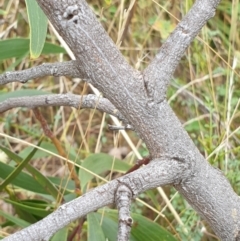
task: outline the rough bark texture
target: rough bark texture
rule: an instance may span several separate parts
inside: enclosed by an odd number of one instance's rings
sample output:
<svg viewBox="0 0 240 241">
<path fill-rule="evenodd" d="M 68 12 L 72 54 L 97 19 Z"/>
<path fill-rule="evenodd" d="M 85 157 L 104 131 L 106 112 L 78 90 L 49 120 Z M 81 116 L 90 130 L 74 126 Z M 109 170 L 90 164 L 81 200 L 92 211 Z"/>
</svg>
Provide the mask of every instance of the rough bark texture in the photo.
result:
<svg viewBox="0 0 240 241">
<path fill-rule="evenodd" d="M 227 180 L 221 172 L 208 164 L 193 143 L 165 99 L 166 89 L 180 59 L 189 45 L 209 18 L 213 17 L 215 10 L 220 0 L 198 0 L 186 16 L 171 35 L 162 47 L 156 57 L 143 73 L 137 71 L 130 67 L 98 21 L 84 0 L 37 0 L 51 22 L 72 50 L 76 58 L 75 66 L 81 74 L 81 78 L 97 87 L 109 101 L 120 111 L 124 118 L 135 130 L 147 145 L 153 160 L 150 164 L 140 170 L 118 179 L 131 188 L 134 195 L 159 185 L 172 184 L 184 197 L 191 205 L 208 223 L 221 240 L 240 240 L 240 201 Z M 114 202 L 114 191 L 117 186 L 118 181 L 113 181 L 63 206 L 53 214 L 54 218 L 47 217 L 40 223 L 55 222 L 49 224 L 52 229 L 51 234 L 45 234 L 41 237 L 47 240 L 56 229 L 62 227 L 71 221 L 91 211 Z M 17 239 L 6 238 L 6 240 L 24 240 L 22 234 L 15 234 Z M 36 232 L 44 232 L 47 226 L 39 225 Z M 27 232 L 33 232 L 31 227 Z"/>
<path fill-rule="evenodd" d="M 122 115 L 112 104 L 108 99 L 96 96 L 92 94 L 86 95 L 80 96 L 82 95 L 76 95 L 69 93 L 65 94 L 61 94 L 43 95 L 33 97 L 29 96 L 10 98 L 0 103 L 0 113 L 4 112 L 13 108 L 20 107 L 26 107 L 31 109 L 36 107 L 57 106 L 68 106 L 73 107 L 77 109 L 85 108 L 86 109 L 96 109 L 100 111 L 105 112 L 113 116 L 117 117 L 120 121 L 126 122 Z"/>
</svg>

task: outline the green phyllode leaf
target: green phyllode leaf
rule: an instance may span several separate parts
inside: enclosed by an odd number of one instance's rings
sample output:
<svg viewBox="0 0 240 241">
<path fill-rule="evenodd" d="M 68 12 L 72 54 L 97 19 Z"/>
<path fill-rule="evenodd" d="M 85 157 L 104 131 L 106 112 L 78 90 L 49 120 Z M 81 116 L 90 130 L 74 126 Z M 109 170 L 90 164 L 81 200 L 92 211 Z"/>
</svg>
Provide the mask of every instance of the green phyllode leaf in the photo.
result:
<svg viewBox="0 0 240 241">
<path fill-rule="evenodd" d="M 45 42 L 47 31 L 48 20 L 46 16 L 35 0 L 25 0 L 27 8 L 27 12 L 29 21 L 30 29 L 30 56 L 33 60 L 34 59 L 39 57 L 42 51 Z"/>
<path fill-rule="evenodd" d="M 68 239 L 68 227 L 66 227 L 62 229 L 57 232 L 51 239 L 51 241 L 67 241 Z"/>
<path fill-rule="evenodd" d="M 127 163 L 121 160 L 115 158 L 107 154 L 101 153 L 97 153 L 99 154 L 92 154 L 90 155 L 83 161 L 82 166 L 83 167 L 98 175 L 106 171 L 112 170 L 115 171 L 122 172 L 126 172 L 131 166 Z M 82 190 L 83 189 L 84 189 L 87 183 L 95 176 L 91 174 L 82 169 L 80 169 L 79 173 L 79 177 L 81 181 Z"/>
<path fill-rule="evenodd" d="M 28 172 L 32 174 L 32 177 L 28 174 L 24 172 L 20 172 L 15 178 L 11 180 L 11 183 L 15 185 L 25 189 L 31 191 L 44 194 L 50 194 L 56 199 L 57 199 L 59 194 L 58 190 L 52 182 L 40 172 L 29 164 L 28 164 L 24 166 L 28 171 Z M 14 167 L 8 165 L 0 161 L 0 178 L 5 179 L 12 173 L 14 172 Z M 19 156 L 8 149 L 0 145 L 0 149 L 4 152 L 5 152 L 7 156 L 18 164 L 20 164 L 25 159 L 23 159 Z M 35 152 L 33 148 L 33 150 L 34 152 L 30 153 L 32 156 Z M 3 183 L 0 184 L 3 185 Z"/>
<path fill-rule="evenodd" d="M 48 208 L 50 207 L 48 203 L 40 200 L 18 200 L 14 201 L 9 199 L 4 199 L 4 201 L 11 204 L 16 208 L 18 208 L 24 211 L 29 215 L 33 215 L 37 217 L 39 218 L 37 219 L 43 218 L 52 213 L 53 208 Z"/>
<path fill-rule="evenodd" d="M 87 215 L 88 229 L 88 240 L 95 241 L 104 241 L 106 240 L 104 234 L 104 233 L 99 220 L 96 213 L 91 213 Z"/>
<path fill-rule="evenodd" d="M 139 214 L 131 213 L 131 217 L 133 218 L 133 225 L 131 231 L 130 241 L 176 241 L 175 237 L 165 229 L 158 224 Z M 104 209 L 106 210 L 99 210 L 99 212 L 95 213 L 94 214 L 98 221 L 102 223 L 101 227 L 107 240 L 112 241 L 116 240 L 117 235 L 118 219 L 118 214 L 116 210 Z"/>
<path fill-rule="evenodd" d="M 29 52 L 29 47 L 30 41 L 29 39 L 21 38 L 11 38 L 13 39 L 9 39 L 0 41 L 0 61 L 11 58 L 19 58 L 25 55 Z M 54 54 L 65 53 L 66 51 L 61 47 L 57 45 L 51 43 L 45 42 L 44 46 L 42 50 L 42 54 Z"/>
<path fill-rule="evenodd" d="M 1 216 L 10 221 L 14 224 L 18 225 L 20 227 L 24 228 L 29 226 L 31 224 L 29 223 L 24 220 L 17 217 L 4 212 L 1 209 L 0 211 L 0 216 Z"/>
<path fill-rule="evenodd" d="M 35 153 L 36 153 L 37 149 L 38 148 L 34 148 L 28 156 L 20 162 L 16 168 L 4 179 L 2 183 L 0 183 L 0 191 L 2 191 L 2 189 L 6 187 L 9 183 L 11 183 L 13 179 L 15 179 L 22 170 L 22 169 L 26 167 L 27 164 L 28 166 L 28 163 L 32 158 Z M 37 145 L 38 147 L 41 143 L 42 139 L 42 137 Z"/>
</svg>

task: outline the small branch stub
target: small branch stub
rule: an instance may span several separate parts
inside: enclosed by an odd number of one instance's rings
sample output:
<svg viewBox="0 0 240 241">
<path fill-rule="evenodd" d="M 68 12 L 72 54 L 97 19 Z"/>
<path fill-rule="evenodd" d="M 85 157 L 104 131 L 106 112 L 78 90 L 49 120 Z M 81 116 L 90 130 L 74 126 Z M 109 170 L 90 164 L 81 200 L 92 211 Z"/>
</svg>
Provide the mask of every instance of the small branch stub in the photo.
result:
<svg viewBox="0 0 240 241">
<path fill-rule="evenodd" d="M 122 126 L 108 125 L 109 130 L 115 131 L 126 130 L 133 130 L 133 127 L 131 125 L 127 124 L 126 126 Z"/>
<path fill-rule="evenodd" d="M 49 63 L 45 63 L 39 66 L 35 66 L 35 67 L 19 71 L 15 71 L 7 72 L 3 74 L 0 74 L 0 85 L 2 85 L 14 82 L 26 83 L 28 80 L 32 79 L 41 78 L 47 76 L 66 76 L 84 78 L 84 76 L 76 67 L 76 61 L 66 61 L 68 62 Z"/>
<path fill-rule="evenodd" d="M 132 192 L 130 188 L 129 187 L 125 185 L 120 183 L 120 184 L 117 189 L 115 196 L 115 202 L 119 212 L 119 216 L 118 235 L 118 241 L 127 241 L 129 240 L 132 223 L 133 221 L 130 215 L 130 208 L 132 196 Z"/>
</svg>

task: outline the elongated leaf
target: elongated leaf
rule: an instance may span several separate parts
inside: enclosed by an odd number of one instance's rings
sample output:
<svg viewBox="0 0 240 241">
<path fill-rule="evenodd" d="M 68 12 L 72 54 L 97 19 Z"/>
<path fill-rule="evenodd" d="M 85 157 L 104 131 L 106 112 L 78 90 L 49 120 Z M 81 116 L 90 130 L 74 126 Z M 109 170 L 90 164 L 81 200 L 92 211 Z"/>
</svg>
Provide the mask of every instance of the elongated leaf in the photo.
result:
<svg viewBox="0 0 240 241">
<path fill-rule="evenodd" d="M 10 173 L 6 179 L 5 177 L 5 179 L 0 185 L 0 191 L 4 188 L 16 178 L 16 177 L 21 171 L 28 163 L 31 159 L 38 149 L 37 148 L 33 148 L 33 149 L 29 155 L 23 160 L 22 161 L 14 170 L 11 174 Z M 41 144 L 42 138 L 41 138 L 37 145 L 38 147 Z"/>
<path fill-rule="evenodd" d="M 30 165 L 26 165 L 26 169 L 27 169 L 29 173 L 31 173 L 34 179 L 50 194 L 56 199 L 58 198 L 58 190 L 52 182 L 40 172 L 36 169 Z M 6 148 L 0 145 L 0 149 L 6 153 L 9 158 L 13 160 L 17 163 L 20 163 L 23 159 L 19 156 L 12 152 Z"/>
<path fill-rule="evenodd" d="M 10 203 L 14 206 L 27 212 L 30 214 L 35 215 L 41 218 L 43 218 L 50 214 L 52 211 L 49 210 L 47 204 L 43 205 L 40 207 L 33 201 L 32 200 L 28 200 L 28 202 L 21 201 L 19 202 L 8 199 L 4 199 L 5 202 Z"/>
<path fill-rule="evenodd" d="M 15 224 L 19 226 L 20 227 L 24 228 L 30 225 L 31 224 L 21 219 L 6 213 L 0 210 L 0 216 L 4 217 L 5 218 Z"/>
<path fill-rule="evenodd" d="M 51 239 L 51 241 L 67 241 L 68 239 L 68 228 L 66 227 L 62 229 L 57 232 Z"/>
<path fill-rule="evenodd" d="M 13 181 L 12 179 L 12 184 L 24 189 L 27 190 L 37 193 L 48 194 L 48 193 L 33 177 L 28 174 L 24 172 L 21 172 Z M 5 179 L 14 169 L 14 167 L 12 167 L 4 163 L 0 162 L 0 178 Z"/>
<path fill-rule="evenodd" d="M 131 235 L 137 240 L 145 241 L 176 241 L 176 240 L 173 235 L 156 223 L 152 221 L 141 215 L 137 214 L 132 214 L 132 217 L 134 221 L 135 225 L 133 224 Z"/>
<path fill-rule="evenodd" d="M 103 220 L 102 217 L 102 213 L 97 212 L 96 214 L 95 214 L 98 219 L 99 223 L 102 219 L 102 229 L 107 240 L 110 241 L 115 241 L 117 240 L 118 224 L 118 215 L 116 211 L 115 213 L 115 217 L 116 219 L 113 218 L 108 216 L 104 211 L 103 216 Z M 130 239 L 132 240 L 130 241 L 136 241 L 134 240 Z M 101 209 L 100 212 L 102 211 Z"/>
<path fill-rule="evenodd" d="M 172 234 L 156 223 L 148 219 L 141 215 L 137 214 L 131 213 L 131 217 L 133 218 L 133 226 L 131 232 L 130 241 L 176 241 L 176 240 Z M 116 210 L 104 210 L 100 210 L 99 213 L 96 213 L 95 216 L 99 221 L 102 219 L 102 229 L 104 232 L 105 236 L 109 241 L 113 241 L 116 240 L 117 232 L 118 218 L 118 214 Z M 102 212 L 103 214 L 103 220 L 102 217 Z"/>
<path fill-rule="evenodd" d="M 21 90 L 17 90 L 13 92 L 1 93 L 0 91 L 0 102 L 1 102 L 10 98 L 13 98 L 27 96 L 32 96 L 48 94 L 50 93 L 45 91 L 33 89 L 19 89 Z"/>
<path fill-rule="evenodd" d="M 35 0 L 25 0 L 26 3 L 28 16 L 30 28 L 30 56 L 32 59 L 37 58 L 39 57 L 42 51 L 45 41 L 47 32 L 47 28 L 48 20 L 46 16 Z"/>
<path fill-rule="evenodd" d="M 15 206 L 14 205 L 14 209 L 18 217 L 25 221 L 29 223 L 34 223 L 38 221 L 38 220 L 35 216 L 31 214 L 27 211 L 23 210 L 21 207 Z M 10 192 L 9 194 L 9 198 L 8 199 L 14 202 L 19 202 L 19 199 L 14 192 Z"/>
<path fill-rule="evenodd" d="M 29 39 L 19 38 L 12 38 L 14 39 L 9 39 L 0 41 L 0 61 L 4 60 L 5 59 L 13 58 L 13 57 L 17 58 L 21 57 L 25 54 L 29 52 L 29 47 L 30 41 Z M 54 54 L 65 53 L 66 51 L 61 47 L 57 45 L 45 42 L 43 50 L 42 49 L 42 54 Z"/>
<path fill-rule="evenodd" d="M 56 154 L 60 154 L 59 153 L 56 148 L 53 144 L 49 142 L 44 142 L 44 140 L 41 144 L 41 147 L 44 149 Z M 42 158 L 49 157 L 49 153 L 41 150 L 39 150 L 34 156 L 34 158 Z M 78 158 L 76 154 L 73 149 L 72 147 L 70 151 L 69 149 L 68 158 L 71 160 L 77 160 Z M 22 158 L 26 157 L 31 150 L 31 147 L 27 147 L 23 149 L 19 154 Z"/>
<path fill-rule="evenodd" d="M 104 241 L 106 240 L 101 226 L 96 213 L 91 213 L 87 215 L 88 227 L 88 240 L 91 241 Z"/>
<path fill-rule="evenodd" d="M 130 165 L 125 162 L 118 159 L 114 159 L 112 156 L 102 153 L 98 153 L 100 154 L 93 154 L 89 156 L 83 161 L 82 166 L 87 169 L 97 174 L 101 174 L 105 171 L 110 170 L 113 168 L 113 171 L 124 172 L 126 172 L 130 167 Z M 87 183 L 94 177 L 93 175 L 81 169 L 79 173 L 79 177 L 81 181 L 81 185 L 83 189 Z"/>
</svg>

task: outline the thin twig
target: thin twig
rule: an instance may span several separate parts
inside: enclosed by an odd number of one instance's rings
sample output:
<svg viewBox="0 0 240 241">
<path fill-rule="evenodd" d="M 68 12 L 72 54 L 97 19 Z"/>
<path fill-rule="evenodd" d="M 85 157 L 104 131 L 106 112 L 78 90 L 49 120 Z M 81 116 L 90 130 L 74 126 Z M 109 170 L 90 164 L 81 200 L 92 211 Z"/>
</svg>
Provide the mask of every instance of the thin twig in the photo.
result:
<svg viewBox="0 0 240 241">
<path fill-rule="evenodd" d="M 118 233 L 118 241 L 127 241 L 129 240 L 131 228 L 133 221 L 130 215 L 130 208 L 132 196 L 132 192 L 130 188 L 123 184 L 120 184 L 120 185 L 117 189 L 115 196 L 115 202 L 119 212 L 119 216 Z"/>
<path fill-rule="evenodd" d="M 77 109 L 82 108 L 96 109 L 100 111 L 105 112 L 116 117 L 121 121 L 126 122 L 125 118 L 122 115 L 108 99 L 98 96 L 91 94 L 82 96 L 69 93 L 64 94 L 54 94 L 34 96 L 27 96 L 14 98 L 10 98 L 0 103 L 0 113 L 4 112 L 13 108 L 22 107 L 33 108 L 37 107 L 56 106 L 68 106 L 73 107 Z"/>
<path fill-rule="evenodd" d="M 3 85 L 8 83 L 15 82 L 25 83 L 29 80 L 47 76 L 66 76 L 84 78 L 84 77 L 76 67 L 76 61 L 67 61 L 69 62 L 49 63 L 45 63 L 39 66 L 35 66 L 35 67 L 24 70 L 19 71 L 5 72 L 6 73 L 0 75 L 0 85 Z"/>
<path fill-rule="evenodd" d="M 46 120 L 41 113 L 38 108 L 34 108 L 33 111 L 35 115 L 35 116 L 38 120 L 39 121 L 46 136 L 50 138 L 57 150 L 60 155 L 66 158 L 67 158 L 67 155 L 65 151 L 61 145 L 60 141 L 55 137 L 53 133 L 50 129 L 48 125 Z M 74 164 L 70 163 L 72 162 L 67 162 L 67 164 L 71 178 L 74 181 L 75 185 L 75 191 L 78 196 L 82 195 L 81 194 L 80 181 L 76 172 Z"/>
</svg>

